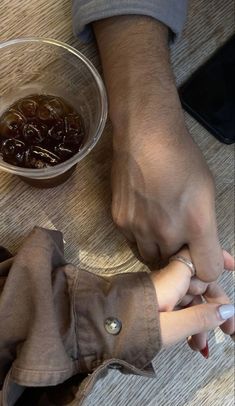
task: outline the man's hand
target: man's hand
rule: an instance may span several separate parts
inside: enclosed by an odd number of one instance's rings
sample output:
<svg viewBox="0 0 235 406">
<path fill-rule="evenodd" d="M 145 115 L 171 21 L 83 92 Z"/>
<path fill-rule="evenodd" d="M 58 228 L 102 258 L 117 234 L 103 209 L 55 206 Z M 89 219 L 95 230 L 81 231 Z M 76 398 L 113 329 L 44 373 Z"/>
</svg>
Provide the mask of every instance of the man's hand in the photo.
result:
<svg viewBox="0 0 235 406">
<path fill-rule="evenodd" d="M 112 184 L 113 194 L 112 211 L 114 220 L 129 240 L 136 241 L 141 256 L 148 261 L 166 259 L 177 251 L 185 244 L 189 245 L 191 256 L 196 267 L 198 277 L 205 281 L 214 281 L 223 270 L 223 259 L 217 233 L 214 199 L 214 187 L 212 177 L 200 151 L 193 141 L 186 128 L 182 111 L 170 66 L 168 47 L 168 29 L 151 18 L 130 16 L 112 18 L 95 23 L 94 27 L 101 55 L 109 98 L 111 118 L 114 132 L 113 139 L 114 155 L 112 175 Z"/>
<path fill-rule="evenodd" d="M 113 198 L 112 209 L 114 221 L 122 230 L 129 240 L 136 241 L 141 256 L 148 262 L 157 259 L 164 260 L 180 249 L 184 244 L 188 245 L 196 268 L 198 277 L 205 281 L 210 281 L 217 278 L 222 267 L 222 255 L 217 235 L 216 221 L 215 216 L 213 183 L 210 173 L 200 152 L 188 134 L 180 134 L 181 143 L 175 143 L 174 129 L 172 127 L 172 141 L 167 144 L 158 141 L 157 132 L 152 129 L 138 136 L 136 132 L 136 143 L 127 145 L 125 141 L 115 146 L 112 176 Z"/>
</svg>

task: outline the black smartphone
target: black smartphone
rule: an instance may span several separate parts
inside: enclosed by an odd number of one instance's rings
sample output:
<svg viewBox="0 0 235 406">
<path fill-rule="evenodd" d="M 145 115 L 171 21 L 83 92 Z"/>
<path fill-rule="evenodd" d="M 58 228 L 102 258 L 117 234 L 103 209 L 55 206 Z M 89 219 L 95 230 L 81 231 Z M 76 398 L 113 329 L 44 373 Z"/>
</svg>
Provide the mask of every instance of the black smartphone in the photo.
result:
<svg viewBox="0 0 235 406">
<path fill-rule="evenodd" d="M 185 110 L 187 111 L 196 119 L 212 134 L 220 141 L 227 144 L 231 144 L 235 142 L 235 35 L 233 35 L 210 59 L 193 74 L 189 80 L 180 87 L 179 92 L 181 102 Z"/>
</svg>

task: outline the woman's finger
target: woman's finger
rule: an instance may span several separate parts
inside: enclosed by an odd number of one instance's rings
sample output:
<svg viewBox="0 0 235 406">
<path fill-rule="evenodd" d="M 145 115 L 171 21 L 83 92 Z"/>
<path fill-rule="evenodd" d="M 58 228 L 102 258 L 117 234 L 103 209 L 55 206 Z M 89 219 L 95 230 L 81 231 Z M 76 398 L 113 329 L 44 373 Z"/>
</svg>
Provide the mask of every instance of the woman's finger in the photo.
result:
<svg viewBox="0 0 235 406">
<path fill-rule="evenodd" d="M 207 342 L 208 336 L 207 332 L 202 332 L 197 334 L 196 334 L 189 337 L 188 342 L 189 345 L 192 350 L 197 351 L 202 351 L 202 355 L 204 355 L 207 359 L 209 355 L 208 343 Z M 189 306 L 189 307 L 201 304 L 203 303 L 202 298 L 201 296 L 195 296 L 191 302 Z"/>
<path fill-rule="evenodd" d="M 159 272 L 152 272 L 150 276 L 154 284 L 157 293 L 159 308 L 160 311 L 170 311 L 174 309 L 176 305 L 180 303 L 185 296 L 188 290 L 191 278 L 191 271 L 188 266 L 181 262 L 176 260 L 173 260 L 164 268 Z M 179 255 L 182 255 L 190 259 L 189 250 L 185 247 L 178 252 Z"/>
<path fill-rule="evenodd" d="M 181 302 L 182 298 L 185 296 L 190 284 L 191 274 L 190 270 L 183 263 L 176 261 L 172 261 L 167 267 L 163 268 L 160 272 L 158 271 L 151 272 L 150 277 L 151 278 L 156 290 L 158 299 L 159 311 L 169 311 L 173 310 L 176 305 Z"/>
<path fill-rule="evenodd" d="M 160 322 L 163 346 L 167 346 L 172 345 L 189 336 L 208 331 L 217 327 L 224 323 L 228 319 L 234 316 L 235 309 L 233 305 L 222 305 L 218 306 L 217 304 L 202 304 L 181 310 L 172 312 L 160 312 Z"/>
<path fill-rule="evenodd" d="M 200 283 L 194 286 L 190 286 L 192 292 L 198 291 L 200 294 L 204 293 L 204 298 L 210 303 L 222 303 L 220 304 L 230 303 L 229 297 L 226 294 L 223 288 L 219 286 L 216 282 L 209 284 L 205 292 L 201 292 L 206 288 L 202 286 L 203 282 L 196 281 Z M 190 348 L 196 351 L 200 351 L 205 358 L 209 358 L 209 351 L 207 339 L 207 333 L 201 333 L 190 337 L 188 341 Z M 230 335 L 234 334 L 234 318 L 232 317 L 223 323 L 220 327 L 225 333 Z M 202 303 L 202 298 L 199 296 L 197 296 L 191 301 L 190 306 Z"/>
<path fill-rule="evenodd" d="M 176 305 L 175 310 L 181 310 L 182 308 L 189 307 L 189 306 L 193 300 L 194 298 L 194 296 L 187 294 L 186 294 L 180 302 Z"/>
<path fill-rule="evenodd" d="M 187 340 L 189 347 L 194 351 L 198 351 L 207 359 L 209 358 L 209 354 L 208 337 L 208 333 L 200 333 L 189 337 Z"/>
<path fill-rule="evenodd" d="M 225 293 L 224 289 L 215 282 L 209 284 L 207 289 L 203 296 L 208 303 L 212 303 L 225 304 L 225 303 L 230 304 L 230 300 L 226 293 Z M 234 321 L 234 317 L 232 317 L 229 319 L 220 326 L 221 330 L 226 334 L 230 335 L 234 334 L 235 330 Z"/>
<path fill-rule="evenodd" d="M 205 293 L 209 285 L 195 277 L 191 278 L 191 272 L 187 265 L 174 259 L 169 265 L 164 268 L 159 272 L 152 272 L 150 276 L 154 284 L 157 293 L 159 306 L 159 311 L 170 311 L 174 309 L 176 305 L 182 301 L 186 294 L 189 296 L 197 296 Z M 178 254 L 190 259 L 189 250 L 184 246 L 178 253 Z M 227 267 L 232 265 L 233 259 L 225 250 L 224 255 L 227 259 L 224 260 Z M 182 305 L 185 306 L 189 304 L 191 300 L 187 301 Z"/>
</svg>

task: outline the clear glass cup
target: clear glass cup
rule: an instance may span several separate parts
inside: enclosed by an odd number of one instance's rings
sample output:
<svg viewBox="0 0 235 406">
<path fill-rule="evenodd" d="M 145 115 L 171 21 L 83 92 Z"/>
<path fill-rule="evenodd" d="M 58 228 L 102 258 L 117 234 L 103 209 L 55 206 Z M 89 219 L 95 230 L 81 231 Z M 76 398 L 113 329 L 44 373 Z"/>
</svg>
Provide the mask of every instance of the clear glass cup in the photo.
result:
<svg viewBox="0 0 235 406">
<path fill-rule="evenodd" d="M 38 38 L 20 38 L 0 43 L 0 116 L 11 105 L 20 98 L 35 94 L 47 94 L 62 97 L 80 113 L 84 122 L 86 136 L 84 145 L 78 153 L 66 161 L 58 165 L 39 169 L 24 168 L 11 165 L 3 161 L 0 154 L 0 170 L 19 176 L 28 183 L 40 187 L 52 187 L 65 181 L 75 169 L 76 164 L 80 161 L 93 149 L 100 137 L 104 128 L 107 116 L 107 99 L 104 84 L 99 74 L 91 62 L 77 50 L 66 44 L 55 40 Z"/>
</svg>

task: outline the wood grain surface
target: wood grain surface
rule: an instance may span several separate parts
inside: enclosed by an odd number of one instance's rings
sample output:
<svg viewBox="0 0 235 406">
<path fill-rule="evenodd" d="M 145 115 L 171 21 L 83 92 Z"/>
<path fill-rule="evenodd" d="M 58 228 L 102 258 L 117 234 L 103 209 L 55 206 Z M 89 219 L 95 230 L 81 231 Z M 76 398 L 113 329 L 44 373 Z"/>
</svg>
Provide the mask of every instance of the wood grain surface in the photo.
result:
<svg viewBox="0 0 235 406">
<path fill-rule="evenodd" d="M 110 208 L 111 199 L 110 184 L 110 172 L 112 156 L 111 142 L 112 134 L 111 127 L 108 122 L 102 138 L 93 151 L 78 165 L 75 173 L 65 184 L 53 189 L 41 190 L 30 187 L 18 178 L 0 171 L 0 243 L 15 252 L 28 232 L 36 224 L 44 227 L 58 229 L 64 232 L 66 258 L 77 265 L 95 272 L 110 274 L 131 271 L 137 272 L 145 268 L 138 260 L 112 222 Z M 125 377 L 117 371 L 110 371 L 107 377 L 98 383 L 87 400 L 87 405 L 112 406 L 202 406 L 230 406 L 234 405 L 233 390 L 233 369 L 234 365 L 232 341 L 220 332 L 211 333 L 209 341 L 211 356 L 209 360 L 205 360 L 198 354 L 191 352 L 184 342 L 173 349 L 161 352 L 154 362 L 157 373 L 157 380 L 150 380 L 139 377 Z M 172 48 L 172 60 L 177 82 L 181 83 L 233 33 L 235 9 L 234 0 L 191 0 L 188 21 L 183 35 Z M 85 54 L 100 69 L 95 43 L 83 44 L 73 36 L 71 22 L 71 7 L 70 0 L 0 0 L 0 41 L 23 36 L 36 36 L 53 38 L 69 43 Z M 186 120 L 191 134 L 202 150 L 209 165 L 214 173 L 217 187 L 217 210 L 220 239 L 223 247 L 233 252 L 234 248 L 234 148 L 220 143 L 186 113 Z M 231 274 L 225 274 L 221 280 L 228 293 L 233 296 L 233 278 Z"/>
</svg>

